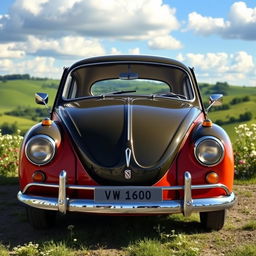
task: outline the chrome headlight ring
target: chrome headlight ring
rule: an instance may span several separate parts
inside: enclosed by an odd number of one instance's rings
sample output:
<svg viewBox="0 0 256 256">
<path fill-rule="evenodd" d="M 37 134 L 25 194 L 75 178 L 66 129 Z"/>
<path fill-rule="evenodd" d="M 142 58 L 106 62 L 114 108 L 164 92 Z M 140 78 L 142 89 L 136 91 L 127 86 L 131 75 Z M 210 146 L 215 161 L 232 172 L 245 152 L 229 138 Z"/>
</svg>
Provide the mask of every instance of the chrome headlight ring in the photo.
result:
<svg viewBox="0 0 256 256">
<path fill-rule="evenodd" d="M 40 134 L 42 135 L 36 135 L 29 139 L 25 147 L 25 154 L 28 160 L 32 163 L 39 166 L 44 165 L 45 165 L 51 161 L 55 155 L 56 151 L 56 145 L 54 140 L 50 137 L 46 135 Z"/>
<path fill-rule="evenodd" d="M 199 138 L 196 142 L 194 148 L 194 153 L 195 157 L 200 164 L 206 166 L 210 166 L 208 167 L 214 166 L 218 164 L 223 160 L 224 154 L 224 147 L 222 142 L 217 138 L 213 136 L 206 136 Z"/>
</svg>

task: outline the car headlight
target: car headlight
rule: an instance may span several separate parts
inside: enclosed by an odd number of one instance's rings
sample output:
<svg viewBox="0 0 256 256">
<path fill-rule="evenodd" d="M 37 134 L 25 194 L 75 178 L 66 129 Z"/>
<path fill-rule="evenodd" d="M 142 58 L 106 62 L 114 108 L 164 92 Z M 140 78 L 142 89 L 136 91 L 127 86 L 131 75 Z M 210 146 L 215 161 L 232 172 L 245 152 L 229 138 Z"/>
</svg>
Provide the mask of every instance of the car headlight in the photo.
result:
<svg viewBox="0 0 256 256">
<path fill-rule="evenodd" d="M 25 153 L 29 161 L 37 165 L 44 165 L 50 162 L 53 158 L 55 154 L 56 149 L 55 142 L 52 138 L 46 135 L 36 135 L 31 138 L 27 143 L 25 149 Z"/>
<path fill-rule="evenodd" d="M 196 141 L 195 146 L 194 153 L 196 158 L 202 165 L 211 166 L 218 165 L 216 164 L 220 163 L 224 156 L 224 147 L 221 141 L 215 137 L 211 136 L 204 136 Z"/>
</svg>

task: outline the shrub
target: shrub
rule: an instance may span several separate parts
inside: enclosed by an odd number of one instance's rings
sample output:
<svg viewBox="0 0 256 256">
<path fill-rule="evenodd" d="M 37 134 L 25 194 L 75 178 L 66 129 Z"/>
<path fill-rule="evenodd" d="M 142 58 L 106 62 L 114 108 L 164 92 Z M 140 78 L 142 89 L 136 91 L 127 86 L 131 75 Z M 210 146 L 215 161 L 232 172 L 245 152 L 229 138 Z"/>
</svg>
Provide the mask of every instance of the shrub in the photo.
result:
<svg viewBox="0 0 256 256">
<path fill-rule="evenodd" d="M 19 149 L 21 142 L 23 138 L 24 137 L 20 136 L 20 131 L 15 135 L 11 135 L 7 134 L 3 136 L 0 129 L 0 175 L 2 176 L 11 177 L 15 177 L 17 176 L 18 162 Z"/>
<path fill-rule="evenodd" d="M 16 122 L 12 124 L 10 124 L 6 122 L 4 122 L 0 127 L 2 135 L 3 134 L 13 134 L 17 133 L 18 129 L 17 122 Z"/>
<path fill-rule="evenodd" d="M 251 112 L 248 111 L 244 113 L 239 115 L 239 120 L 242 121 L 247 121 L 251 120 L 253 116 Z"/>
<path fill-rule="evenodd" d="M 29 243 L 22 246 L 19 245 L 19 246 L 13 248 L 14 255 L 17 256 L 35 256 L 39 254 L 39 248 L 38 250 L 39 245 L 37 244 L 35 244 L 31 242 L 29 242 Z"/>
<path fill-rule="evenodd" d="M 237 135 L 237 138 L 234 144 L 235 167 L 235 173 L 237 178 L 247 179 L 250 178 L 256 177 L 256 124 L 251 124 L 253 125 L 249 126 L 247 124 L 243 124 L 236 127 L 235 126 L 235 131 Z"/>
<path fill-rule="evenodd" d="M 241 98 L 236 97 L 231 100 L 230 103 L 232 105 L 238 104 L 243 102 L 247 102 L 250 101 L 250 97 L 249 96 L 245 96 Z"/>
<path fill-rule="evenodd" d="M 0 243 L 0 255 L 3 256 L 9 256 L 9 253 L 7 249 L 4 245 Z"/>
<path fill-rule="evenodd" d="M 68 248 L 65 243 L 61 242 L 56 243 L 52 241 L 43 245 L 43 249 L 42 247 L 40 256 L 42 255 L 43 256 L 45 255 L 50 256 L 74 256 L 74 251 L 73 253 L 72 249 Z"/>
<path fill-rule="evenodd" d="M 26 119 L 31 119 L 34 121 L 38 121 L 49 115 L 47 109 L 43 108 L 34 108 L 30 107 L 18 106 L 17 108 L 12 110 L 12 111 L 5 112 L 6 115 L 21 117 L 28 118 Z M 12 132 L 7 132 L 10 133 Z"/>
</svg>

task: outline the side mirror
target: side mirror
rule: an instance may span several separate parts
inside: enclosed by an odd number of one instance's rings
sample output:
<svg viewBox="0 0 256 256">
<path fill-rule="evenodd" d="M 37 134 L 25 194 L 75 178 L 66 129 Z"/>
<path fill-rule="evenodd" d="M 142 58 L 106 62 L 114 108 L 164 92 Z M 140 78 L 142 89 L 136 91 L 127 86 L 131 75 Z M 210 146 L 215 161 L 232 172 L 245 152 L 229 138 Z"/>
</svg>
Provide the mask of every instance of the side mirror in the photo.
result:
<svg viewBox="0 0 256 256">
<path fill-rule="evenodd" d="M 35 93 L 35 102 L 38 104 L 43 105 L 47 105 L 48 101 L 48 94 L 44 93 Z"/>
<path fill-rule="evenodd" d="M 35 101 L 37 104 L 44 105 L 48 111 L 49 115 L 51 115 L 50 109 L 49 108 L 47 104 L 48 102 L 48 94 L 46 93 L 35 93 Z"/>
<path fill-rule="evenodd" d="M 222 105 L 223 95 L 221 94 L 214 94 L 209 97 L 209 101 L 210 105 L 207 107 L 206 112 L 207 113 L 208 113 L 210 109 L 213 105 L 218 106 Z"/>
</svg>

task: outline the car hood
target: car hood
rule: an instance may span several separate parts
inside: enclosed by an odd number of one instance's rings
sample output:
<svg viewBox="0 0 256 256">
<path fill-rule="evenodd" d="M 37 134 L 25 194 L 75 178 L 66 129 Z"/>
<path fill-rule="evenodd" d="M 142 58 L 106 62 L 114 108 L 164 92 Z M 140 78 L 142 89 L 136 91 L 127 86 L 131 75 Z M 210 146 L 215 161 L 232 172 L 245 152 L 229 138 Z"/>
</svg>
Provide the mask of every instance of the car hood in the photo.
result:
<svg viewBox="0 0 256 256">
<path fill-rule="evenodd" d="M 189 128 L 200 113 L 199 109 L 185 102 L 176 100 L 168 99 L 129 98 L 110 97 L 112 98 L 92 99 L 87 99 L 72 102 L 58 108 L 57 113 L 69 132 L 73 140 L 75 148 L 85 168 L 94 179 L 101 184 L 122 184 L 147 185 L 155 183 L 168 170 L 178 151 L 181 143 Z"/>
</svg>

